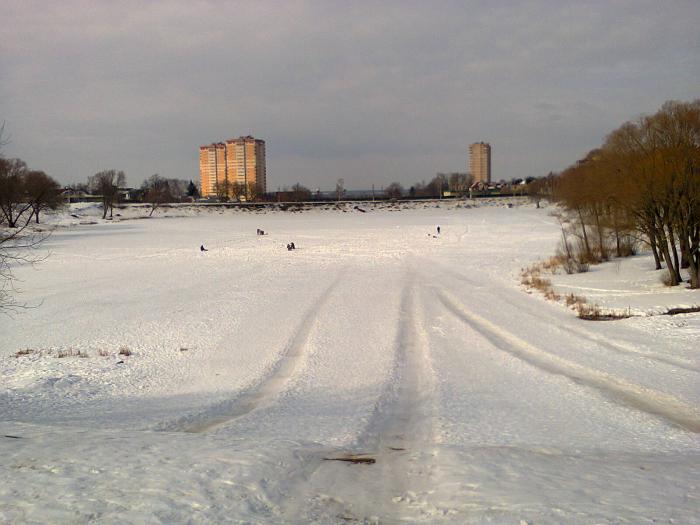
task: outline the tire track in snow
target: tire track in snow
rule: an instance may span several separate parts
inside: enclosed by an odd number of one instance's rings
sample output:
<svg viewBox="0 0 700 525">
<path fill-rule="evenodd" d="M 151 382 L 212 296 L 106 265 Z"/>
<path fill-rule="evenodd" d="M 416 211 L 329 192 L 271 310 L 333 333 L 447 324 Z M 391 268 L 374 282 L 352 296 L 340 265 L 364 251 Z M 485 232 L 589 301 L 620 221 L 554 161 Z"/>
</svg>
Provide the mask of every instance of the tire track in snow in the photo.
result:
<svg viewBox="0 0 700 525">
<path fill-rule="evenodd" d="M 416 305 L 416 287 L 410 284 L 403 292 L 401 303 L 401 313 L 396 338 L 396 356 L 394 371 L 398 379 L 377 407 L 373 416 L 363 434 L 358 440 L 358 446 L 380 450 L 390 447 L 400 449 L 404 445 L 433 443 L 433 431 L 432 418 L 434 414 L 434 401 L 432 396 L 435 382 L 431 365 L 427 334 Z"/>
<path fill-rule="evenodd" d="M 437 511 L 427 500 L 432 487 L 431 478 L 437 467 L 434 431 L 436 406 L 434 392 L 436 383 L 430 357 L 427 333 L 417 307 L 416 287 L 409 283 L 402 291 L 395 346 L 395 358 L 391 373 L 392 379 L 382 394 L 365 429 L 352 447 L 325 453 L 321 461 L 309 470 L 307 480 L 293 489 L 287 510 L 290 515 L 307 517 L 309 522 L 322 523 L 345 521 L 393 523 L 405 520 L 417 514 L 423 517 Z M 347 464 L 346 459 L 374 460 L 373 464 L 357 465 Z M 325 461 L 334 458 L 341 461 Z"/>
<path fill-rule="evenodd" d="M 195 433 L 210 431 L 245 415 L 255 410 L 273 403 L 298 371 L 306 359 L 308 342 L 320 311 L 325 306 L 332 292 L 341 280 L 344 272 L 338 275 L 306 312 L 296 330 L 289 339 L 281 355 L 268 375 L 255 385 L 249 388 L 234 398 L 217 404 L 196 415 L 184 416 L 173 423 L 160 426 L 157 430 L 181 431 Z"/>
<path fill-rule="evenodd" d="M 583 366 L 541 350 L 466 308 L 447 291 L 439 288 L 436 293 L 447 310 L 463 322 L 478 332 L 498 348 L 546 372 L 566 377 L 578 383 L 597 389 L 621 404 L 657 416 L 692 432 L 700 433 L 700 409 L 690 405 L 669 394 L 626 381 L 610 374 Z"/>
<path fill-rule="evenodd" d="M 646 350 L 642 350 L 630 345 L 607 340 L 592 333 L 586 329 L 560 324 L 555 327 L 571 334 L 579 336 L 619 354 L 630 355 L 638 357 L 643 357 L 650 360 L 686 370 L 692 372 L 700 372 L 700 368 L 687 360 Z M 489 289 L 489 295 L 498 295 L 499 299 L 519 310 L 519 312 L 529 316 L 534 319 L 540 320 L 542 318 L 524 309 L 505 294 L 496 289 Z M 445 267 L 438 263 L 434 264 L 440 267 L 442 273 L 449 275 L 476 288 L 484 287 L 480 284 L 459 273 Z"/>
<path fill-rule="evenodd" d="M 643 357 L 648 359 L 692 372 L 700 372 L 700 368 L 683 359 L 663 355 L 638 349 L 633 346 L 622 343 L 605 340 L 604 338 L 595 335 L 584 329 L 580 328 L 561 325 L 560 328 L 574 335 L 577 335 L 611 350 L 622 354 Z"/>
</svg>

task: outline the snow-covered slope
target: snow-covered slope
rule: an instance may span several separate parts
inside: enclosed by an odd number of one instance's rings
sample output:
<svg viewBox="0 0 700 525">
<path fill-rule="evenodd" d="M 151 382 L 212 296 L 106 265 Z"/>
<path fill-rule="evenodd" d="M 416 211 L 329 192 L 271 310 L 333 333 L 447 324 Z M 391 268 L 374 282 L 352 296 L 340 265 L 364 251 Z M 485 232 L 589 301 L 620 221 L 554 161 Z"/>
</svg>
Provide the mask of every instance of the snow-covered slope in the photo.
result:
<svg viewBox="0 0 700 525">
<path fill-rule="evenodd" d="M 518 283 L 519 269 L 555 251 L 559 229 L 544 209 L 487 201 L 469 209 L 455 203 L 422 204 L 414 209 L 312 210 L 301 213 L 188 208 L 160 212 L 152 220 L 86 221 L 90 208 L 52 219 L 61 226 L 44 246 L 51 256 L 35 268 L 17 267 L 23 301 L 41 306 L 0 320 L 0 523 L 653 523 L 699 523 L 700 443 L 700 360 L 698 315 L 634 318 L 604 324 L 581 321 L 568 309 L 523 292 Z M 573 277 L 568 285 L 603 289 L 593 273 Z M 682 291 L 691 303 L 699 292 Z M 130 210 L 119 220 L 144 213 Z"/>
</svg>

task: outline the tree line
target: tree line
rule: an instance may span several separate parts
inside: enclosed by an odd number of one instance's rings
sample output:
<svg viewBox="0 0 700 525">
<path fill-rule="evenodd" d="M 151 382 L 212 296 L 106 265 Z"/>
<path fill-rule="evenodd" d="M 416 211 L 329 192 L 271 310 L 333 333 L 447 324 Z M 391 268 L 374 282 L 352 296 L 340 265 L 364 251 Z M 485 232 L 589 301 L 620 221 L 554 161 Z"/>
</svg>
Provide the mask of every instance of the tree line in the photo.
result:
<svg viewBox="0 0 700 525">
<path fill-rule="evenodd" d="M 133 190 L 132 201 L 142 202 L 150 204 L 149 218 L 157 208 L 166 203 L 181 202 L 188 197 L 194 198 L 199 197 L 199 191 L 193 182 L 177 179 L 165 178 L 156 173 L 146 178 L 138 190 Z M 73 185 L 72 189 L 79 191 L 84 191 L 100 197 L 104 220 L 107 216 L 107 212 L 112 218 L 114 207 L 122 201 L 122 196 L 126 183 L 126 176 L 123 171 L 111 169 L 99 172 L 89 177 L 86 184 Z"/>
<path fill-rule="evenodd" d="M 29 169 L 23 160 L 15 158 L 11 160 L 0 156 L 0 223 L 12 228 L 26 226 L 33 218 L 38 225 L 40 221 L 40 213 L 45 210 L 56 210 L 65 203 L 64 191 L 57 181 L 42 171 Z M 199 197 L 199 191 L 192 181 L 165 178 L 155 174 L 146 179 L 137 192 L 137 200 L 151 204 L 149 217 L 161 204 L 181 201 L 186 197 Z M 126 184 L 126 176 L 123 171 L 111 169 L 102 171 L 88 177 L 86 184 L 74 184 L 71 189 L 99 196 L 103 212 L 102 219 L 106 218 L 108 213 L 112 217 L 114 208 L 121 200 L 122 192 Z"/>
<path fill-rule="evenodd" d="M 466 193 L 473 182 L 471 174 L 454 172 L 449 174 L 443 173 L 437 173 L 428 183 L 424 181 L 415 183 L 407 189 L 399 182 L 393 182 L 381 191 L 381 194 L 391 199 L 397 199 L 405 197 L 414 198 L 440 198 L 446 190 L 459 193 Z M 283 192 L 287 194 L 290 200 L 301 202 L 313 199 L 313 193 L 309 188 L 297 182 L 289 189 L 285 188 Z M 337 181 L 334 193 L 336 200 L 341 200 L 346 193 L 344 185 L 344 178 Z"/>
<path fill-rule="evenodd" d="M 623 124 L 608 135 L 602 145 L 557 175 L 538 180 L 533 193 L 548 196 L 560 204 L 565 213 L 561 216 L 563 255 L 573 264 L 585 264 L 607 260 L 611 254 L 622 256 L 633 254 L 635 242 L 645 242 L 652 251 L 657 271 L 666 268 L 665 284 L 675 286 L 682 282 L 681 269 L 687 269 L 691 288 L 700 288 L 700 99 L 692 102 L 667 101 L 656 113 Z"/>
<path fill-rule="evenodd" d="M 17 301 L 12 269 L 15 265 L 39 262 L 44 256 L 34 251 L 50 234 L 30 226 L 32 222 L 39 224 L 41 215 L 46 210 L 57 210 L 65 204 L 64 190 L 57 181 L 43 171 L 30 169 L 23 160 L 16 158 L 6 158 L 2 151 L 8 140 L 4 137 L 4 124 L 0 124 L 0 311 L 9 311 L 26 307 Z M 149 216 L 163 203 L 182 201 L 185 196 L 198 197 L 199 193 L 193 182 L 165 178 L 155 174 L 145 180 L 138 191 L 140 200 L 151 205 Z M 126 176 L 123 171 L 111 169 L 99 172 L 89 177 L 85 184 L 74 184 L 72 189 L 100 196 L 103 217 L 112 216 L 114 207 L 119 203 L 126 181 Z"/>
</svg>

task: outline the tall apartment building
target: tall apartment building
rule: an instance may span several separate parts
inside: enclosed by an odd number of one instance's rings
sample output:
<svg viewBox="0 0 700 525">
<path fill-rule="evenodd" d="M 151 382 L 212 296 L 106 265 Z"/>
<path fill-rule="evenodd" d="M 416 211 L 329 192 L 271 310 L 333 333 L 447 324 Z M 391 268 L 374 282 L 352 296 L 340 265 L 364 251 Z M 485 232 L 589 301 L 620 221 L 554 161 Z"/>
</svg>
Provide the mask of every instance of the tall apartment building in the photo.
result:
<svg viewBox="0 0 700 525">
<path fill-rule="evenodd" d="M 252 135 L 235 139 L 230 139 L 226 141 L 226 152 L 228 176 L 230 181 L 240 184 L 247 188 L 252 185 L 256 188 L 258 193 L 266 193 L 266 180 L 265 141 L 253 138 Z"/>
<path fill-rule="evenodd" d="M 491 149 L 490 144 L 482 142 L 470 144 L 469 151 L 470 155 L 469 164 L 470 171 L 473 177 L 473 181 L 476 182 L 491 183 Z"/>
<path fill-rule="evenodd" d="M 256 194 L 266 193 L 266 166 L 265 141 L 251 136 L 242 137 L 226 140 L 225 143 L 216 143 L 200 147 L 200 172 L 202 191 L 202 196 L 207 197 L 216 196 L 228 188 L 228 197 L 241 197 L 249 200 Z"/>
<path fill-rule="evenodd" d="M 226 145 L 223 143 L 214 143 L 199 147 L 199 156 L 201 187 L 201 192 L 202 196 L 216 196 L 219 181 L 226 181 Z"/>
</svg>

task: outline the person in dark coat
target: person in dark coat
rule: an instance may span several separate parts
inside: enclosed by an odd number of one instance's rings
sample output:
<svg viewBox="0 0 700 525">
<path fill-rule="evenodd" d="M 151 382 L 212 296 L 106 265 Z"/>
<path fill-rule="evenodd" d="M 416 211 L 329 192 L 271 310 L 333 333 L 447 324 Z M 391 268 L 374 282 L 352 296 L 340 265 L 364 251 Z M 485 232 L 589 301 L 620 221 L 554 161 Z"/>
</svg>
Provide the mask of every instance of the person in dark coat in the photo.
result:
<svg viewBox="0 0 700 525">
<path fill-rule="evenodd" d="M 439 236 L 441 229 L 439 225 L 438 224 L 437 229 L 437 233 Z"/>
<path fill-rule="evenodd" d="M 200 247 L 200 251 L 203 252 L 208 251 L 202 244 Z"/>
</svg>

